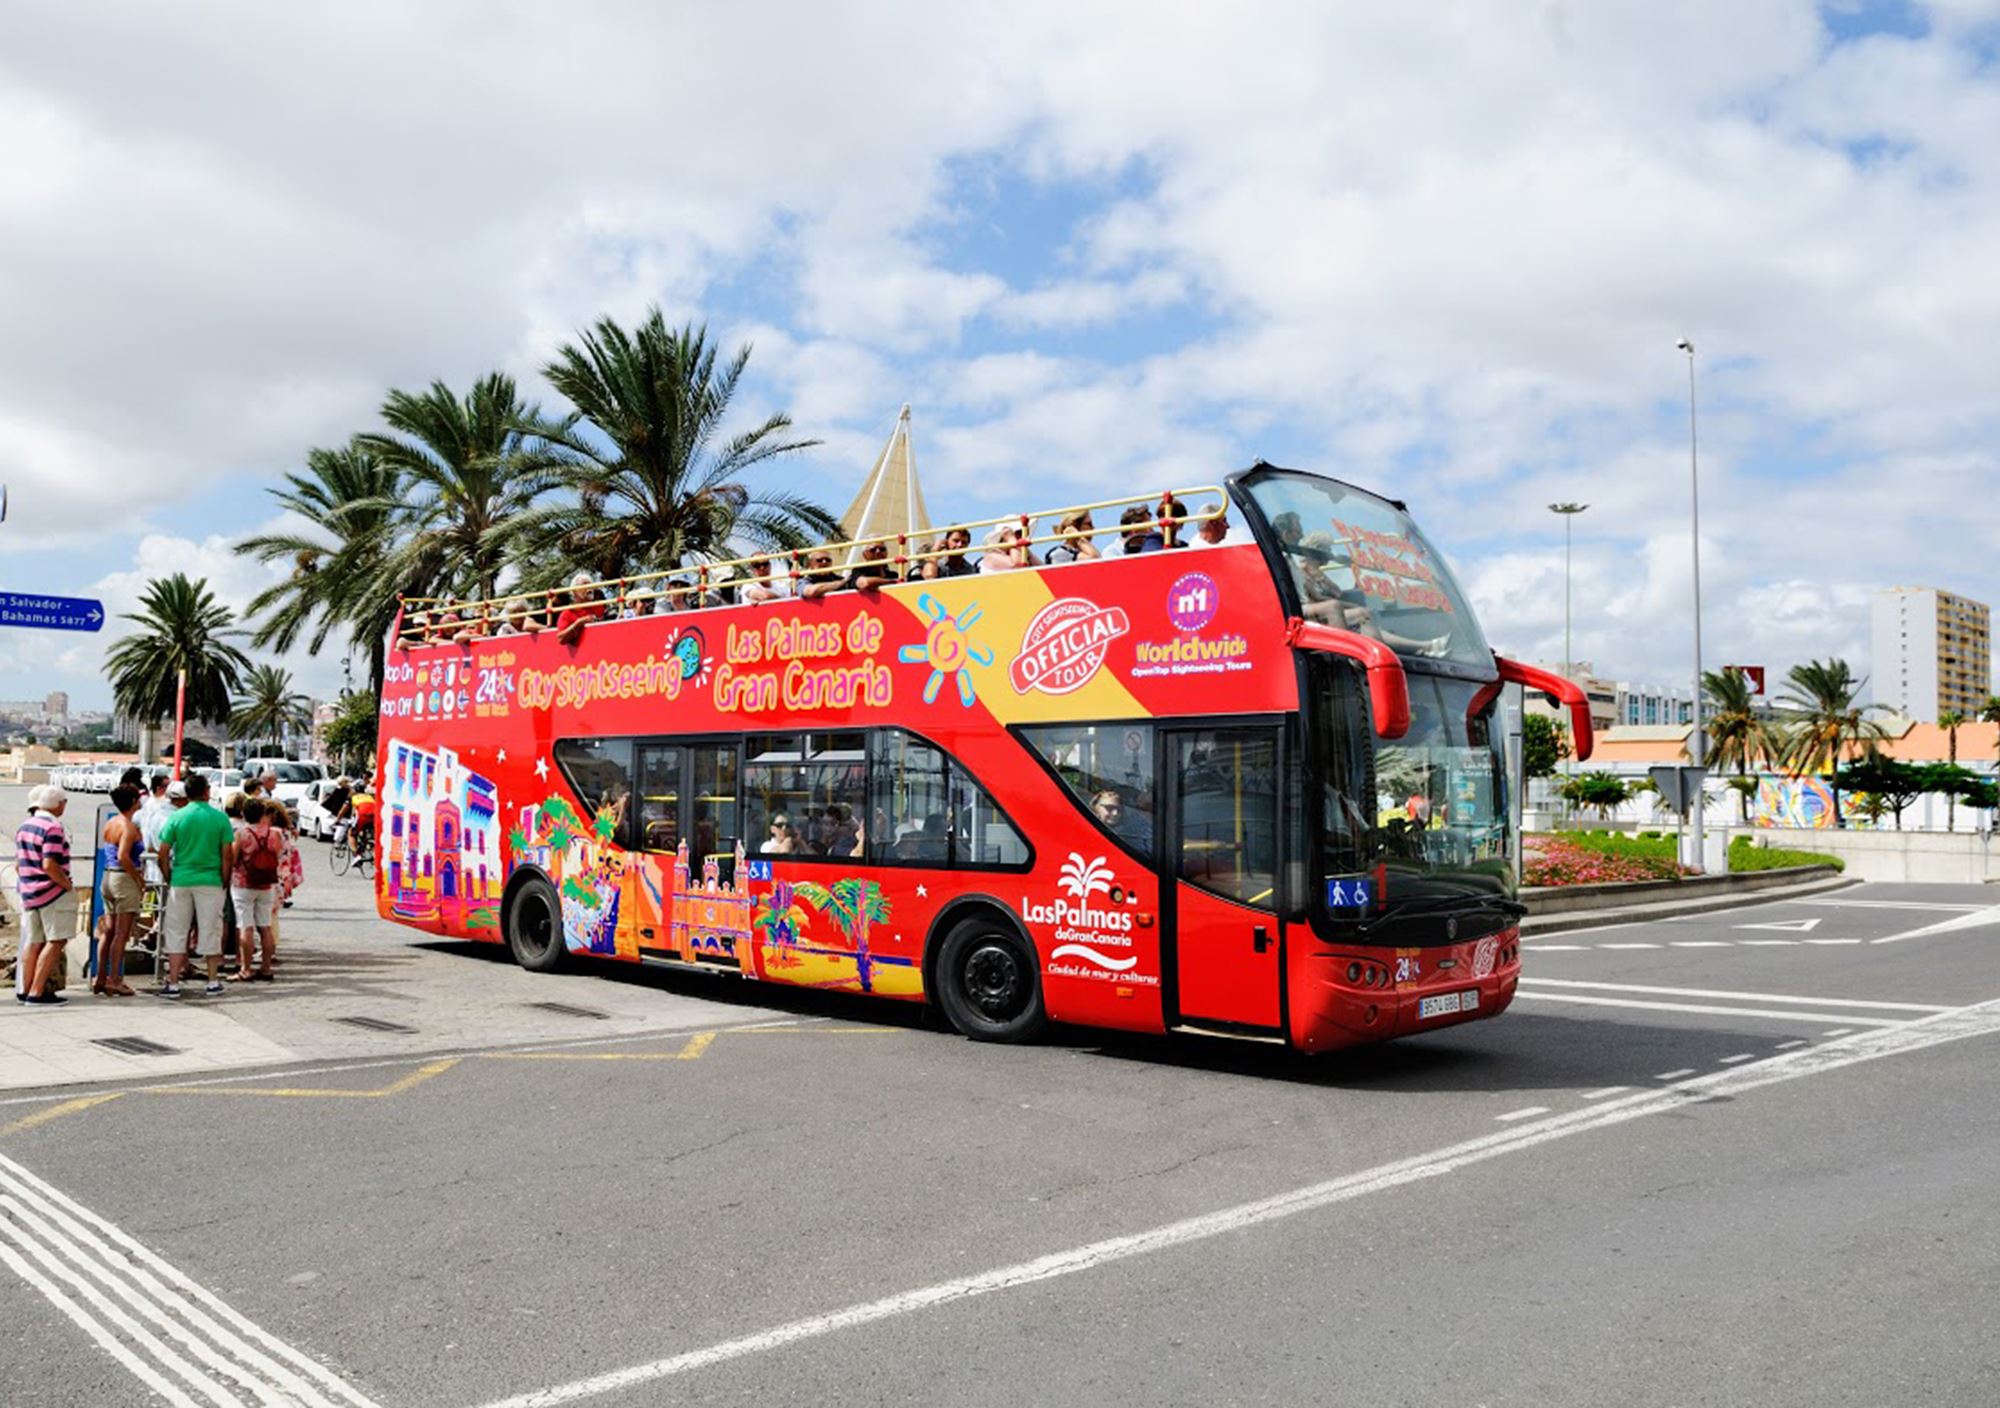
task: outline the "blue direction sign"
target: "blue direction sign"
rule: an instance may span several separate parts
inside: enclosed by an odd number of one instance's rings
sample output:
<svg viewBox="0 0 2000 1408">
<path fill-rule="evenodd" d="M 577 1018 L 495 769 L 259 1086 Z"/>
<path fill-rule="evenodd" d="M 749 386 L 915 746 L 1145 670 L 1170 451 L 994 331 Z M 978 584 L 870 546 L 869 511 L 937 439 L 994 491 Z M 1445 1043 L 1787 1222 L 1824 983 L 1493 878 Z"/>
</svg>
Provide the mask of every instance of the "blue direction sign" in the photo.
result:
<svg viewBox="0 0 2000 1408">
<path fill-rule="evenodd" d="M 105 618 L 102 602 L 92 599 L 34 594 L 0 592 L 0 626 L 91 632 L 100 631 Z"/>
</svg>

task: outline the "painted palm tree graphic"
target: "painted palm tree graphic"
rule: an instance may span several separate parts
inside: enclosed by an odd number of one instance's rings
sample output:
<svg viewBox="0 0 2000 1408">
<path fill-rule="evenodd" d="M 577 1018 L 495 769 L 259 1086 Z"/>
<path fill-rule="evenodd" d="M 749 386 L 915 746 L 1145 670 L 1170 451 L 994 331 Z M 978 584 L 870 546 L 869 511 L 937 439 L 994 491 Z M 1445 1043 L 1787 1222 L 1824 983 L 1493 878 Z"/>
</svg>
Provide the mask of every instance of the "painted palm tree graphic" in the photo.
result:
<svg viewBox="0 0 2000 1408">
<path fill-rule="evenodd" d="M 790 966 L 799 962 L 796 953 L 797 942 L 807 917 L 805 909 L 798 904 L 795 885 L 788 881 L 775 881 L 771 895 L 759 910 L 753 926 L 763 931 L 776 966 Z"/>
<path fill-rule="evenodd" d="M 861 991 L 872 992 L 873 964 L 869 946 L 869 932 L 871 923 L 886 921 L 890 915 L 890 905 L 876 882 L 846 877 L 827 887 L 802 881 L 794 886 L 797 895 L 815 908 L 829 914 L 854 949 Z"/>
<path fill-rule="evenodd" d="M 1087 861 L 1078 853 L 1072 852 L 1062 868 L 1059 885 L 1079 901 L 1087 899 L 1090 894 L 1110 891 L 1112 870 L 1105 858 L 1100 857 Z"/>
</svg>

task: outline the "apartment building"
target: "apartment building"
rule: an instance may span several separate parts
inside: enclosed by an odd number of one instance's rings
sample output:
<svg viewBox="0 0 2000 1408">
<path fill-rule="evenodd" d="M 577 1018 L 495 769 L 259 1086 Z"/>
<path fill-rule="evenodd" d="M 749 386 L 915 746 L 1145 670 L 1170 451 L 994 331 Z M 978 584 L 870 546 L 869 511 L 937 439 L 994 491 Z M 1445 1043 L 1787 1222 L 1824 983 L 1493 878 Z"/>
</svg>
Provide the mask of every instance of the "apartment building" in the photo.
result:
<svg viewBox="0 0 2000 1408">
<path fill-rule="evenodd" d="M 1871 632 L 1873 651 L 1871 677 L 1873 699 L 1918 722 L 1935 723 L 1941 711 L 1973 716 L 1993 692 L 1990 647 L 1990 611 L 1986 604 L 1936 588 L 1900 587 L 1878 592 L 1872 607 Z"/>
</svg>

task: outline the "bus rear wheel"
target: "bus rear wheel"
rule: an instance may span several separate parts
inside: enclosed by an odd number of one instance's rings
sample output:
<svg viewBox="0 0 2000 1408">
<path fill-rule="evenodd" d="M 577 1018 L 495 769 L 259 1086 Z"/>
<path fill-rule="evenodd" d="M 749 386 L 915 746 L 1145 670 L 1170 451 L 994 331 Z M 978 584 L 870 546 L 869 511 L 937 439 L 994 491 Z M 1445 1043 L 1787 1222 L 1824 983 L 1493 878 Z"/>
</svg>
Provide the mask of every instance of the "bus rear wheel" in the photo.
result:
<svg viewBox="0 0 2000 1408">
<path fill-rule="evenodd" d="M 1015 933 L 990 918 L 971 918 L 953 928 L 944 941 L 936 970 L 939 1003 L 955 1028 L 973 1040 L 1022 1043 L 1038 1035 L 1047 1023 L 1033 950 Z"/>
<path fill-rule="evenodd" d="M 560 967 L 565 957 L 558 896 L 553 886 L 546 879 L 535 877 L 525 881 L 507 909 L 506 935 L 511 954 L 522 968 L 537 972 L 551 972 Z"/>
</svg>

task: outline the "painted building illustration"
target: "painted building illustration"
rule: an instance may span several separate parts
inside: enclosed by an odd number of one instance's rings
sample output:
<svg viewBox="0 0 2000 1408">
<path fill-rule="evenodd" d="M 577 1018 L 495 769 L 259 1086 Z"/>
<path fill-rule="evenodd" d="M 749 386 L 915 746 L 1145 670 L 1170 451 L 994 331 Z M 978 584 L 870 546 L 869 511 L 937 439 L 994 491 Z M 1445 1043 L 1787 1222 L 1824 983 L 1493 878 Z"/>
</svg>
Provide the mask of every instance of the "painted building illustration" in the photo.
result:
<svg viewBox="0 0 2000 1408">
<path fill-rule="evenodd" d="M 688 842 L 682 839 L 674 856 L 666 894 L 662 897 L 669 914 L 669 947 L 681 960 L 740 963 L 749 955 L 755 901 L 749 890 L 745 849 L 739 840 L 735 848 L 730 881 L 721 880 L 721 856 L 711 855 L 703 858 L 700 879 L 692 878 Z"/>
<path fill-rule="evenodd" d="M 454 751 L 441 747 L 435 753 L 395 740 L 385 770 L 385 796 L 379 800 L 385 844 L 381 884 L 398 918 L 476 929 L 493 926 L 504 879 L 498 832 L 498 801 L 492 781 L 463 767 Z"/>
</svg>

